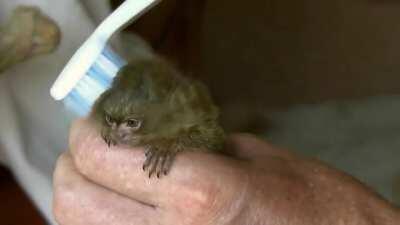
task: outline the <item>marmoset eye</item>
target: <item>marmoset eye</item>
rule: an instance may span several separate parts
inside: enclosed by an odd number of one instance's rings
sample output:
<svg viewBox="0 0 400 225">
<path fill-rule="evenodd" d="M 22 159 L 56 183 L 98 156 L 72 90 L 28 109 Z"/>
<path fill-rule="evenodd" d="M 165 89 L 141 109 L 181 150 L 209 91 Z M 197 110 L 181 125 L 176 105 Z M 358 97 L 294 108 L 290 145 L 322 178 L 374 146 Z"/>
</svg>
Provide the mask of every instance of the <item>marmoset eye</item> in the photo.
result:
<svg viewBox="0 0 400 225">
<path fill-rule="evenodd" d="M 141 124 L 141 121 L 137 119 L 129 119 L 126 121 L 126 125 L 129 127 L 134 128 L 140 128 Z"/>
</svg>

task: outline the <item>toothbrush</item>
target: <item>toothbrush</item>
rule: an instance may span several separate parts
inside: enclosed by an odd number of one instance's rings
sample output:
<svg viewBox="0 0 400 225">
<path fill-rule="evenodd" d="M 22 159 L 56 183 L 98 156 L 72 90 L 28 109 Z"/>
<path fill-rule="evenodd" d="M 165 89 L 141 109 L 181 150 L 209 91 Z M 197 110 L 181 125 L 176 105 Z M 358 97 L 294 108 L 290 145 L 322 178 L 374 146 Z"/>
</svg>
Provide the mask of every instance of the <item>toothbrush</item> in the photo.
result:
<svg viewBox="0 0 400 225">
<path fill-rule="evenodd" d="M 113 79 L 121 67 L 125 65 L 126 61 L 114 52 L 107 44 L 112 35 L 124 26 L 139 17 L 162 0 L 127 0 L 116 9 L 112 14 L 105 19 L 77 51 L 70 60 L 52 86 L 50 92 L 51 96 L 57 101 L 62 100 L 66 108 L 74 113 L 78 116 L 83 116 L 88 115 L 93 104 L 100 95 L 110 87 Z"/>
</svg>

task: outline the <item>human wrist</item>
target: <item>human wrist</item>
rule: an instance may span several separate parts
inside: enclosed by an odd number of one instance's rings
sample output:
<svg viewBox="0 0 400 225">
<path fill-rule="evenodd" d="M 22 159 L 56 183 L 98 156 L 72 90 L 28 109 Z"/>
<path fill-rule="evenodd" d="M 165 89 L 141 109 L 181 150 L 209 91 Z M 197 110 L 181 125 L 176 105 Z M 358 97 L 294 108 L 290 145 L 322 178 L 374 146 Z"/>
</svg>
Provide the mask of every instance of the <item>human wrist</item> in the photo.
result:
<svg viewBox="0 0 400 225">
<path fill-rule="evenodd" d="M 248 208 L 251 214 L 248 218 L 254 219 L 253 224 L 263 223 L 265 221 L 275 222 L 274 224 L 307 225 L 341 225 L 345 224 L 352 225 L 397 225 L 400 221 L 400 210 L 392 205 L 370 189 L 365 185 L 348 175 L 315 161 L 302 161 L 294 160 L 286 164 L 288 170 L 282 174 L 275 174 L 268 171 L 258 174 L 250 183 L 250 187 L 252 195 Z M 263 185 L 263 180 L 269 180 L 269 186 Z"/>
<path fill-rule="evenodd" d="M 339 225 L 343 224 L 356 225 L 397 225 L 400 221 L 400 210 L 394 206 L 374 191 L 364 184 L 350 176 L 337 170 L 331 168 L 327 166 L 326 167 L 319 163 L 316 163 L 313 168 L 311 176 L 306 176 L 311 180 L 307 181 L 314 184 L 314 196 L 318 196 L 313 204 L 314 205 L 328 208 L 325 212 L 328 218 L 320 218 L 324 221 L 330 221 L 332 222 L 327 224 L 335 224 Z"/>
<path fill-rule="evenodd" d="M 392 205 L 387 201 L 383 199 L 379 196 L 375 194 L 376 195 L 371 195 L 370 198 L 365 205 L 363 212 L 364 217 L 369 219 L 366 224 L 369 225 L 396 225 L 400 223 L 400 209 Z"/>
</svg>

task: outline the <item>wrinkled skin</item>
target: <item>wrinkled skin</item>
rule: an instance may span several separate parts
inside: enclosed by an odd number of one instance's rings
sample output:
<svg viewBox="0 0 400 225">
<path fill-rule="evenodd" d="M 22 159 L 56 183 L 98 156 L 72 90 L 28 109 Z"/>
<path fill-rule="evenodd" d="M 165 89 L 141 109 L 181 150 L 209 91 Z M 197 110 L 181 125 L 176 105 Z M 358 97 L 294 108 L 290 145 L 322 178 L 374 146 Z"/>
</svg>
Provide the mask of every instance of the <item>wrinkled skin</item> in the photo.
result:
<svg viewBox="0 0 400 225">
<path fill-rule="evenodd" d="M 114 80 L 111 88 L 98 98 L 92 110 L 92 118 L 100 125 L 99 129 L 104 140 L 109 146 L 122 145 L 133 147 L 146 147 L 146 161 L 142 166 L 144 170 L 148 170 L 150 178 L 154 173 L 159 177 L 167 174 L 171 167 L 173 159 L 177 153 L 190 148 L 205 149 L 218 152 L 223 148 L 224 133 L 218 122 L 218 109 L 214 105 L 207 89 L 199 82 L 182 76 L 168 63 L 158 58 L 134 60 L 120 71 Z"/>
<path fill-rule="evenodd" d="M 321 225 L 398 225 L 400 220 L 400 211 L 355 179 L 318 161 L 303 158 L 270 145 L 250 135 L 232 135 L 227 140 L 227 147 L 235 151 L 238 160 L 216 154 L 207 154 L 198 151 L 186 152 L 177 156 L 174 169 L 166 179 L 149 179 L 137 169 L 145 160 L 142 148 L 130 149 L 116 146 L 113 151 L 106 151 L 108 147 L 101 138 L 96 129 L 90 121 L 80 121 L 71 128 L 70 148 L 58 161 L 54 175 L 54 215 L 59 224 L 66 225 L 154 225 Z"/>
</svg>

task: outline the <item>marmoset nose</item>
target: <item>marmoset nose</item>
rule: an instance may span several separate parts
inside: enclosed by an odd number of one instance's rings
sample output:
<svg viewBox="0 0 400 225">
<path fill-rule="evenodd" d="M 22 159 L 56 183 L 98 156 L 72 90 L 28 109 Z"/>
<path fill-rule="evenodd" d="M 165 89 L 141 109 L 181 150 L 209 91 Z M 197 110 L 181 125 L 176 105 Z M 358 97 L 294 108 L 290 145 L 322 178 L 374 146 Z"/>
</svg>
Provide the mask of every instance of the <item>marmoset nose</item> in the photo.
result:
<svg viewBox="0 0 400 225">
<path fill-rule="evenodd" d="M 117 123 L 114 122 L 111 124 L 111 128 L 112 130 L 116 130 L 118 127 Z"/>
<path fill-rule="evenodd" d="M 122 140 L 123 140 L 127 137 L 128 133 L 125 131 L 119 131 L 118 133 L 118 137 Z"/>
</svg>

